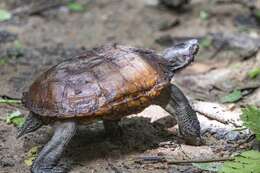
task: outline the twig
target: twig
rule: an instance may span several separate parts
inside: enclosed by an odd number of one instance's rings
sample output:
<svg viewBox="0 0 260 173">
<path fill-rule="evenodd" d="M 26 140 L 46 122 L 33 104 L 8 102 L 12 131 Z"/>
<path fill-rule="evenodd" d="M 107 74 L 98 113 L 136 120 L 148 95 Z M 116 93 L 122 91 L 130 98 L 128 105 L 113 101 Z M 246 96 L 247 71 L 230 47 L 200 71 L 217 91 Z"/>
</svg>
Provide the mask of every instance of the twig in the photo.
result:
<svg viewBox="0 0 260 173">
<path fill-rule="evenodd" d="M 221 158 L 217 159 L 213 159 L 197 160 L 171 160 L 166 162 L 169 164 L 183 164 L 187 163 L 185 164 L 190 163 L 204 163 L 217 162 L 228 161 L 232 161 L 235 159 L 233 158 Z"/>
<path fill-rule="evenodd" d="M 203 115 L 209 119 L 211 120 L 215 120 L 223 124 L 228 124 L 229 122 L 225 120 L 219 118 L 215 116 L 213 116 L 209 113 L 204 112 L 195 108 L 193 109 L 198 113 L 202 114 Z"/>
<path fill-rule="evenodd" d="M 198 109 L 194 108 L 195 112 L 196 112 L 206 117 L 211 120 L 214 120 L 221 123 L 226 125 L 231 124 L 235 127 L 241 127 L 241 125 L 236 123 L 237 122 L 234 122 L 230 120 L 225 120 L 220 117 L 218 117 L 213 114 L 202 111 Z"/>
<path fill-rule="evenodd" d="M 160 162 L 164 162 L 168 164 L 181 164 L 198 163 L 207 163 L 214 162 L 231 161 L 235 159 L 233 158 L 224 158 L 210 159 L 206 159 L 202 160 L 198 159 L 184 160 L 176 160 L 163 157 L 155 156 L 146 156 L 142 157 L 139 157 L 136 159 L 140 159 L 135 161 L 135 162 L 140 163 L 145 163 L 150 162 L 155 163 Z"/>
<path fill-rule="evenodd" d="M 25 6 L 19 7 L 13 10 L 12 13 L 14 15 L 23 15 L 25 14 L 30 15 L 39 14 L 50 9 L 55 8 L 56 8 L 65 4 L 67 3 L 63 1 L 55 1 L 57 2 L 53 1 L 47 2 L 43 1 L 43 4 L 40 0 L 36 5 L 34 4 L 30 4 Z"/>
<path fill-rule="evenodd" d="M 256 2 L 255 0 L 217 0 L 216 2 L 220 4 L 232 4 L 236 3 L 234 4 L 239 4 L 248 8 L 251 9 L 255 8 Z"/>
</svg>

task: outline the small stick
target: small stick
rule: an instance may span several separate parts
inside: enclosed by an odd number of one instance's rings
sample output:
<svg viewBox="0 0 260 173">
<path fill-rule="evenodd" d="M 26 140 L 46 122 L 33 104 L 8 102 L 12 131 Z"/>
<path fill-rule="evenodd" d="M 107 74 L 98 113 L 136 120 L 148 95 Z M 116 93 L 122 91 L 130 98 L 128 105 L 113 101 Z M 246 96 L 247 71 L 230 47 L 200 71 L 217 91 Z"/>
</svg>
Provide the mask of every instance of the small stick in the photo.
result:
<svg viewBox="0 0 260 173">
<path fill-rule="evenodd" d="M 239 4 L 248 8 L 251 9 L 255 8 L 256 4 L 256 1 L 254 0 L 228 0 L 230 1 L 224 0 L 217 0 L 216 2 L 220 4 L 232 4 L 232 6 L 235 2 L 235 4 Z"/>
<path fill-rule="evenodd" d="M 35 4 L 30 4 L 25 6 L 19 7 L 13 10 L 12 13 L 14 15 L 25 15 L 23 14 L 32 15 L 39 14 L 45 11 L 49 10 L 53 8 L 56 8 L 60 6 L 65 5 L 68 1 L 64 0 L 66 1 L 52 1 L 48 2 L 40 1 Z"/>
<path fill-rule="evenodd" d="M 233 158 L 220 158 L 216 159 L 212 159 L 198 160 L 170 160 L 166 162 L 169 164 L 178 164 L 193 163 L 205 163 L 216 162 L 227 161 L 231 161 L 235 159 Z"/>
<path fill-rule="evenodd" d="M 228 124 L 229 122 L 215 116 L 209 113 L 204 112 L 195 108 L 193 109 L 198 113 L 199 113 L 212 120 L 215 120 L 223 124 Z"/>
<path fill-rule="evenodd" d="M 137 163 L 152 162 L 154 163 L 159 162 L 166 162 L 168 164 L 180 164 L 197 163 L 205 163 L 216 162 L 227 161 L 231 161 L 235 159 L 233 158 L 223 158 L 211 159 L 199 160 L 201 159 L 187 160 L 174 160 L 167 158 L 163 157 L 151 156 L 144 156 L 146 157 L 141 157 L 137 158 L 140 159 L 136 161 Z"/>
<path fill-rule="evenodd" d="M 0 95 L 1 98 L 4 99 L 8 99 L 17 100 L 21 100 L 21 98 L 12 97 L 7 95 Z"/>
</svg>

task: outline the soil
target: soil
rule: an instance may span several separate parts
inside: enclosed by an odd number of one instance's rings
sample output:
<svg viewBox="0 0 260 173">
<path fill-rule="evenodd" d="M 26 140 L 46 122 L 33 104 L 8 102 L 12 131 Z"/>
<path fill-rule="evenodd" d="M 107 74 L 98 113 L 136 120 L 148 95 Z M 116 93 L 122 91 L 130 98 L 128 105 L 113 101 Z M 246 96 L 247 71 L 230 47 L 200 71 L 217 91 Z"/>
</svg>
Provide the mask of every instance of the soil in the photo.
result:
<svg viewBox="0 0 260 173">
<path fill-rule="evenodd" d="M 239 15 L 248 13 L 247 9 L 237 5 L 213 5 L 203 0 L 195 0 L 180 13 L 162 6 L 147 5 L 148 0 L 133 0 L 129 1 L 113 0 L 85 1 L 80 2 L 86 6 L 86 10 L 82 12 L 71 12 L 64 6 L 47 10 L 40 14 L 34 15 L 26 15 L 13 17 L 10 21 L 0 23 L 0 31 L 6 31 L 13 34 L 3 34 L 0 45 L 0 57 L 6 63 L 0 63 L 0 95 L 6 95 L 16 98 L 20 98 L 22 94 L 39 74 L 54 65 L 63 60 L 74 56 L 89 48 L 111 42 L 153 49 L 161 51 L 166 47 L 155 41 L 163 37 L 199 37 L 212 32 L 237 32 L 240 28 L 234 25 L 234 18 Z M 183 145 L 171 128 L 175 125 L 174 121 L 168 121 L 167 125 L 155 122 L 151 123 L 149 118 L 142 116 L 131 116 L 123 119 L 121 123 L 123 134 L 122 140 L 112 139 L 105 135 L 102 124 L 98 122 L 88 126 L 80 127 L 77 134 L 73 139 L 60 162 L 69 166 L 72 173 L 141 173 L 206 172 L 190 165 L 169 165 L 165 163 L 145 164 L 135 163 L 135 158 L 145 155 L 168 156 L 184 149 L 198 151 L 195 147 Z M 35 132 L 20 139 L 16 139 L 17 128 L 5 122 L 5 117 L 11 112 L 18 110 L 27 115 L 28 111 L 20 105 L 0 104 L 0 173 L 22 173 L 29 172 L 29 167 L 24 162 L 27 152 L 34 146 L 43 146 L 50 138 L 53 132 L 51 127 L 44 127 Z M 218 69 L 229 66 L 231 62 L 240 62 L 240 59 L 222 58 L 227 54 L 220 54 L 216 59 L 207 59 L 208 50 L 202 50 L 196 63 L 191 67 L 176 75 L 176 83 L 180 85 L 189 98 L 204 98 L 204 100 L 216 101 L 219 97 L 213 94 L 207 96 L 198 85 L 189 86 L 189 79 L 199 80 L 199 75 L 203 74 L 203 70 Z M 228 156 L 250 146 L 238 146 L 234 143 L 229 143 L 223 140 L 219 140 L 210 135 L 203 135 L 206 144 L 201 148 L 202 157 L 206 157 L 208 153 L 218 156 Z M 12 10 L 19 5 L 26 5 L 32 1 L 21 1 L 12 1 L 4 0 L 0 2 L 0 7 Z M 151 105 L 143 114 L 152 116 L 153 114 L 162 115 L 168 115 L 163 110 Z M 177 26 L 161 30 L 162 26 L 177 19 L 181 22 Z M 208 20 L 202 20 L 199 15 L 202 10 L 212 11 Z M 184 155 L 175 153 L 176 159 L 185 159 Z M 259 99 L 259 94 L 251 96 L 254 100 Z M 254 28 L 251 33 L 259 32 Z M 247 60 L 248 64 L 256 60 Z M 205 66 L 196 67 L 196 64 Z M 19 47 L 17 42 L 14 40 L 19 40 Z M 206 79 L 210 78 L 209 74 Z"/>
</svg>

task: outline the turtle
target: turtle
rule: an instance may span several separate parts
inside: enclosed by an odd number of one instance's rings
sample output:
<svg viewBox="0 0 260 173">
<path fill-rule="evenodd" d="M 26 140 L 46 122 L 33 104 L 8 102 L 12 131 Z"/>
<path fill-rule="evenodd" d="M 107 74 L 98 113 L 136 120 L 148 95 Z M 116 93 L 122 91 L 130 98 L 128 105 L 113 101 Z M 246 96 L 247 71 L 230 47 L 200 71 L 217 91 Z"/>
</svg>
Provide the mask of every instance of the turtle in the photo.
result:
<svg viewBox="0 0 260 173">
<path fill-rule="evenodd" d="M 183 69 L 193 61 L 199 49 L 199 42 L 195 39 L 191 39 L 179 43 L 172 46 L 159 53 L 154 50 L 140 48 L 117 44 L 109 44 L 86 50 L 78 56 L 63 61 L 52 67 L 43 73 L 32 83 L 27 91 L 23 93 L 22 103 L 30 112 L 26 118 L 24 123 L 18 131 L 17 138 L 31 132 L 35 131 L 44 125 L 53 125 L 54 129 L 54 133 L 51 139 L 43 148 L 36 159 L 35 159 L 31 168 L 31 172 L 36 173 L 54 173 L 67 172 L 58 164 L 64 150 L 76 132 L 78 125 L 83 124 L 88 124 L 97 120 L 102 120 L 106 132 L 112 136 L 120 132 L 119 120 L 122 118 L 129 115 L 138 113 L 150 105 L 154 104 L 162 107 L 171 115 L 176 117 L 177 122 L 179 129 L 179 134 L 187 144 L 194 145 L 201 145 L 200 124 L 196 114 L 188 100 L 183 93 L 171 80 L 175 73 Z"/>
</svg>

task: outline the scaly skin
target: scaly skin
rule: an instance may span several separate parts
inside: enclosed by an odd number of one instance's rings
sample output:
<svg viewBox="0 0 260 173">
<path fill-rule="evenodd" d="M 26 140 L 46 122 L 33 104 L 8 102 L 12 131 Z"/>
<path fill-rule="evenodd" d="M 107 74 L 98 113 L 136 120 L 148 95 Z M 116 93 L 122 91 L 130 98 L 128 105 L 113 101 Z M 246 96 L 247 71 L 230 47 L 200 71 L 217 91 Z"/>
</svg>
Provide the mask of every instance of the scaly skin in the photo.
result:
<svg viewBox="0 0 260 173">
<path fill-rule="evenodd" d="M 54 125 L 56 126 L 54 134 L 51 140 L 46 144 L 33 164 L 31 170 L 32 173 L 62 173 L 67 172 L 66 169 L 61 167 L 57 166 L 59 160 L 66 146 L 67 146 L 71 139 L 74 135 L 76 131 L 76 122 L 74 121 L 65 121 L 63 122 L 58 122 Z"/>
<path fill-rule="evenodd" d="M 194 145 L 201 145 L 202 143 L 201 137 L 200 134 L 200 126 L 196 113 L 192 108 L 187 99 L 180 89 L 176 86 L 172 84 L 171 89 L 169 102 L 164 109 L 172 115 L 175 115 L 179 129 L 179 133 L 184 139 L 187 144 Z"/>
</svg>

